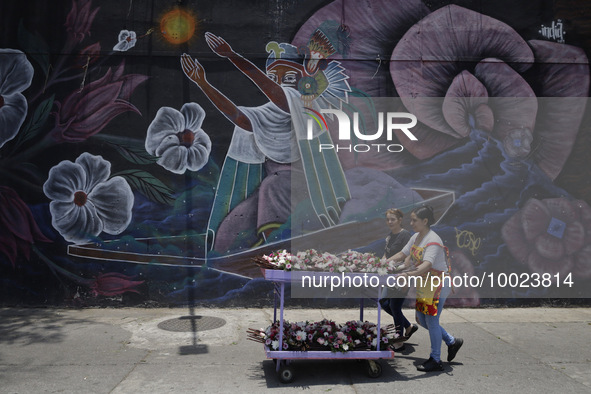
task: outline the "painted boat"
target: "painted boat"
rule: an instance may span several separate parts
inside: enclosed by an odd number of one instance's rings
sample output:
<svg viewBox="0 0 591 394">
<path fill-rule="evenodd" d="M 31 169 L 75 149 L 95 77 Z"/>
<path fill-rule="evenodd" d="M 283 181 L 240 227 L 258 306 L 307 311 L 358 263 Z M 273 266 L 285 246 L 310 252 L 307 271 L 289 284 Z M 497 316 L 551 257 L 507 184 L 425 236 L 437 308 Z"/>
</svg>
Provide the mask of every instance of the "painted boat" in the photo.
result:
<svg viewBox="0 0 591 394">
<path fill-rule="evenodd" d="M 310 232 L 300 236 L 265 244 L 227 255 L 214 257 L 206 257 L 205 234 L 200 234 L 193 236 L 179 236 L 133 239 L 135 249 L 127 247 L 125 242 L 107 241 L 100 244 L 94 243 L 68 246 L 68 254 L 80 258 L 80 263 L 87 259 L 118 261 L 127 263 L 194 268 L 200 269 L 205 267 L 209 269 L 250 279 L 262 277 L 261 269 L 252 263 L 252 258 L 281 249 L 286 249 L 293 252 L 313 248 L 320 251 L 338 254 L 348 250 L 364 247 L 385 237 L 389 233 L 382 216 L 363 222 L 358 221 L 341 224 L 328 228 Z M 399 208 L 406 214 L 416 207 L 425 204 L 431 205 L 434 209 L 435 218 L 437 222 L 444 216 L 455 201 L 455 194 L 451 191 L 413 188 L 424 200 L 413 204 Z M 406 215 L 403 222 L 406 228 L 410 228 L 409 215 Z M 193 256 L 181 255 L 184 251 L 190 251 Z M 181 253 L 170 253 L 171 249 Z"/>
</svg>

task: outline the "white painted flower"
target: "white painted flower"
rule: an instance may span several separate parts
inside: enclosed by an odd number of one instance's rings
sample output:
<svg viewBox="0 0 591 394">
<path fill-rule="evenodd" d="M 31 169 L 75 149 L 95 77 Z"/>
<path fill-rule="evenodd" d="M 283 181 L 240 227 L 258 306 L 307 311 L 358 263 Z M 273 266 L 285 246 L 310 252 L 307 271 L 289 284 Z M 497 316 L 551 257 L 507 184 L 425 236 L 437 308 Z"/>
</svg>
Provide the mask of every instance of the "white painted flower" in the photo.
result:
<svg viewBox="0 0 591 394">
<path fill-rule="evenodd" d="M 23 52 L 19 50 L 9 49 L 0 49 L 0 147 L 1 147 L 16 136 L 26 117 L 28 107 L 26 98 L 21 93 L 30 86 L 34 73 L 34 69 Z"/>
<path fill-rule="evenodd" d="M 126 51 L 135 46 L 137 39 L 135 31 L 121 30 L 118 37 L 118 43 L 114 46 L 113 51 Z"/>
<path fill-rule="evenodd" d="M 134 196 L 130 187 L 124 178 L 116 176 L 110 179 L 110 164 L 100 156 L 94 156 L 85 152 L 76 159 L 75 164 L 67 160 L 61 162 L 50 170 L 48 179 L 43 186 L 44 193 L 51 199 L 50 210 L 52 217 L 52 225 L 67 241 L 77 243 L 84 243 L 103 232 L 114 235 L 119 234 L 126 229 L 131 221 Z"/>
<path fill-rule="evenodd" d="M 277 340 L 273 341 L 272 340 L 271 346 L 273 350 L 277 350 L 279 346 L 279 341 Z"/>
<path fill-rule="evenodd" d="M 177 174 L 184 174 L 186 170 L 195 171 L 199 170 L 207 163 L 211 149 L 211 141 L 209 136 L 200 128 L 205 117 L 205 112 L 197 103 L 187 103 L 178 111 L 169 107 L 160 108 L 148 129 L 145 145 L 146 151 L 152 155 L 159 157 L 158 164 L 170 171 Z"/>
</svg>

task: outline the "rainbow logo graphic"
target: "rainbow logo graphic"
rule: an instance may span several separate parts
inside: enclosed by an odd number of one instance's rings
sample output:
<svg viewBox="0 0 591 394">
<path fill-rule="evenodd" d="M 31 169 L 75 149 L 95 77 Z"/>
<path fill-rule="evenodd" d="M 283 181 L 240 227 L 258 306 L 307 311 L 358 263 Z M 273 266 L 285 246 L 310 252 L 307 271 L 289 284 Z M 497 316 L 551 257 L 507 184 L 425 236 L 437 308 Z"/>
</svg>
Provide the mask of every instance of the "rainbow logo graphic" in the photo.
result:
<svg viewBox="0 0 591 394">
<path fill-rule="evenodd" d="M 317 123 L 319 126 L 321 130 L 322 128 L 322 124 L 324 124 L 324 126 L 325 130 L 329 130 L 325 119 L 322 114 L 321 114 L 317 111 L 311 108 L 305 107 L 303 108 L 311 112 L 303 112 L 303 113 L 308 115 L 314 119 Z"/>
</svg>

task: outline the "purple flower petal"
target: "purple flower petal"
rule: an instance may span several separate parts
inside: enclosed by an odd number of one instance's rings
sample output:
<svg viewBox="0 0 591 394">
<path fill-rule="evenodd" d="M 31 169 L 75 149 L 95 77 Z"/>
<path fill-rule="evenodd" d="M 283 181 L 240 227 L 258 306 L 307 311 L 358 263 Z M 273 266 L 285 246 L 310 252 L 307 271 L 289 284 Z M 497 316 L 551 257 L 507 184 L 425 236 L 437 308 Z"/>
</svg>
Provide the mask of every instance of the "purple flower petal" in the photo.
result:
<svg viewBox="0 0 591 394">
<path fill-rule="evenodd" d="M 475 77 L 469 72 L 464 70 L 455 77 L 447 91 L 443 102 L 442 109 L 444 118 L 456 133 L 455 135 L 461 138 L 469 135 L 471 131 L 471 126 L 469 122 L 469 116 L 472 115 L 476 122 L 476 128 L 485 131 L 490 132 L 494 123 L 493 113 L 487 105 L 488 101 L 488 93 L 486 87 Z"/>
<path fill-rule="evenodd" d="M 538 165 L 551 179 L 555 179 L 562 169 L 573 148 L 587 103 L 590 83 L 589 65 L 583 49 L 567 45 L 543 41 L 531 40 L 529 43 L 536 57 L 538 73 L 537 78 L 533 83 L 537 86 L 538 95 L 545 98 L 539 98 L 539 110 L 536 128 L 534 135 L 534 144 L 537 148 L 534 153 L 534 160 Z"/>
<path fill-rule="evenodd" d="M 501 229 L 501 234 L 503 239 L 506 243 L 511 253 L 519 263 L 525 264 L 529 255 L 533 251 L 533 247 L 527 239 L 526 239 L 522 223 L 522 211 L 519 211 L 514 215 L 505 223 Z"/>
<path fill-rule="evenodd" d="M 580 222 L 575 222 L 567 225 L 566 227 L 563 240 L 564 240 L 565 251 L 568 255 L 575 253 L 581 249 L 585 244 L 585 229 Z"/>
<path fill-rule="evenodd" d="M 395 48 L 391 56 L 390 69 L 396 88 L 407 108 L 415 113 L 420 121 L 437 130 L 452 135 L 456 132 L 444 120 L 441 107 L 436 102 L 420 101 L 424 97 L 437 98 L 443 97 L 454 78 L 464 70 L 468 64 L 490 57 L 499 58 L 521 72 L 530 68 L 534 60 L 533 53 L 525 41 L 509 26 L 495 19 L 455 5 L 450 5 L 441 8 L 425 17 L 409 30 Z"/>
<path fill-rule="evenodd" d="M 542 257 L 534 250 L 528 257 L 527 263 L 532 273 L 537 273 L 541 275 L 547 273 L 551 275 L 560 274 L 560 278 L 565 278 L 572 270 L 574 266 L 574 259 L 570 256 L 565 256 L 558 261 Z M 555 278 L 552 278 L 553 282 Z"/>
<path fill-rule="evenodd" d="M 489 58 L 482 61 L 475 67 L 475 75 L 486 87 L 491 98 L 488 103 L 493 112 L 495 121 L 492 135 L 502 141 L 515 128 L 526 128 L 534 131 L 536 116 L 538 109 L 537 99 L 531 87 L 521 76 L 505 63 L 498 60 Z"/>
<path fill-rule="evenodd" d="M 535 249 L 538 254 L 543 257 L 547 259 L 556 260 L 562 258 L 565 253 L 565 249 L 563 244 L 562 239 L 556 237 L 547 233 L 543 233 L 535 239 Z"/>
<path fill-rule="evenodd" d="M 537 199 L 532 198 L 526 202 L 521 212 L 522 212 L 521 221 L 525 236 L 528 241 L 533 241 L 538 236 L 546 232 L 551 220 L 550 212 L 546 205 Z"/>
<path fill-rule="evenodd" d="M 574 222 L 576 219 L 577 211 L 573 205 L 564 197 L 547 199 L 543 200 L 543 202 L 546 206 L 551 216 L 560 220 L 568 224 Z"/>
</svg>

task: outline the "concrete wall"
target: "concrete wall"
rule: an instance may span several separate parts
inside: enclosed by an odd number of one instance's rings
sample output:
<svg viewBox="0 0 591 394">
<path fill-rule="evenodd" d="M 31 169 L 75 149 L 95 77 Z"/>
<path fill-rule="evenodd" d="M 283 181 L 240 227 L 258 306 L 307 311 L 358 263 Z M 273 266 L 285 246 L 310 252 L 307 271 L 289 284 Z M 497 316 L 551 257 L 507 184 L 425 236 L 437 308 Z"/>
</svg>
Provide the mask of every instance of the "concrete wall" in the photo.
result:
<svg viewBox="0 0 591 394">
<path fill-rule="evenodd" d="M 25 2 L 3 1 L 0 6 L 0 224 L 0 301 L 6 305 L 90 305 L 151 304 L 261 305 L 272 301 L 271 288 L 250 258 L 282 248 L 296 251 L 312 248 L 337 254 L 351 248 L 382 255 L 388 230 L 383 219 L 386 208 L 402 207 L 407 221 L 411 209 L 427 202 L 434 207 L 438 221 L 434 228 L 450 251 L 453 274 L 489 278 L 496 285 L 460 287 L 450 305 L 463 306 L 524 304 L 534 299 L 558 300 L 563 304 L 586 302 L 591 282 L 591 224 L 589 74 L 591 43 L 590 7 L 583 1 L 423 1 L 418 0 L 318 1 L 277 1 L 29 0 Z M 414 114 L 418 123 L 405 133 L 400 128 L 370 140 L 387 111 Z M 345 141 L 337 117 L 321 113 L 327 107 L 358 115 L 360 132 Z M 266 71 L 278 75 L 283 89 L 266 77 Z M 314 138 L 307 140 L 306 128 L 313 128 Z M 353 301 L 321 301 L 338 305 Z M 500 287 L 504 278 L 516 281 Z"/>
</svg>

